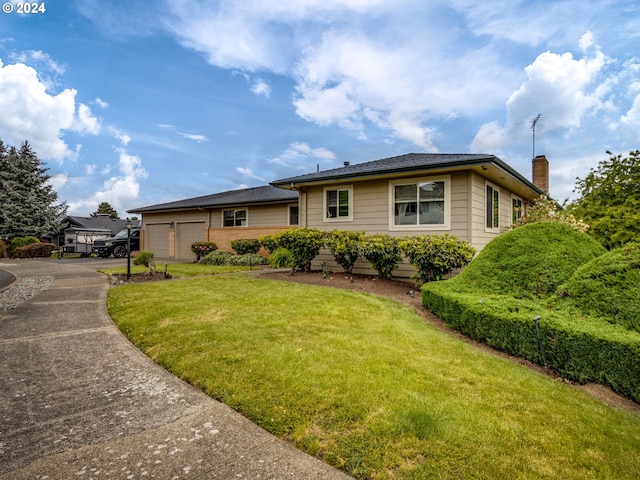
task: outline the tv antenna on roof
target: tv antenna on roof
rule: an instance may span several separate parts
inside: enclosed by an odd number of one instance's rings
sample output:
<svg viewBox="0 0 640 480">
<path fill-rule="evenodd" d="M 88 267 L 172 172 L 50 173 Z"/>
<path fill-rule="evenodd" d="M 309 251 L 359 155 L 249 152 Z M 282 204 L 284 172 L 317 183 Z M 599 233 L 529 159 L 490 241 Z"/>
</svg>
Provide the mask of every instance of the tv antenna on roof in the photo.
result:
<svg viewBox="0 0 640 480">
<path fill-rule="evenodd" d="M 533 132 L 533 141 L 532 154 L 532 158 L 535 158 L 535 137 L 536 125 L 542 114 L 538 114 L 534 119 L 532 122 L 531 128 Z"/>
</svg>

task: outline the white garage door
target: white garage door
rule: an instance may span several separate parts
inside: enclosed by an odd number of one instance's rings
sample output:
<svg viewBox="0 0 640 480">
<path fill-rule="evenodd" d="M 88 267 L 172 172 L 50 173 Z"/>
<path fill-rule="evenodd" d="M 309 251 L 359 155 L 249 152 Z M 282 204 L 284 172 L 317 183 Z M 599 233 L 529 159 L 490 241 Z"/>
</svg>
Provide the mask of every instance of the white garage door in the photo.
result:
<svg viewBox="0 0 640 480">
<path fill-rule="evenodd" d="M 192 252 L 191 247 L 192 243 L 205 240 L 205 222 L 189 222 L 187 223 L 176 223 L 176 258 L 185 259 L 195 259 L 195 254 Z"/>
<path fill-rule="evenodd" d="M 149 250 L 154 253 L 154 256 L 158 258 L 165 258 L 169 257 L 169 223 L 164 224 L 149 224 L 145 226 L 145 249 Z"/>
</svg>

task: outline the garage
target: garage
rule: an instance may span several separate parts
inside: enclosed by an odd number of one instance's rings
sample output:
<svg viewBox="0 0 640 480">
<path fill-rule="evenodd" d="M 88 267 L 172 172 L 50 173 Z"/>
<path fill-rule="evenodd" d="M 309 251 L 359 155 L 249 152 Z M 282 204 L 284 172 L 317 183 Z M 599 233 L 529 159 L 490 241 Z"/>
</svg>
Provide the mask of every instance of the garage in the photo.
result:
<svg viewBox="0 0 640 480">
<path fill-rule="evenodd" d="M 169 223 L 165 223 L 161 224 L 149 224 L 145 225 L 144 239 L 145 249 L 153 252 L 155 257 L 160 258 L 166 258 L 170 256 L 169 251 Z"/>
<path fill-rule="evenodd" d="M 176 258 L 183 259 L 195 259 L 195 256 L 191 249 L 191 246 L 194 242 L 205 241 L 205 222 L 181 222 L 176 224 Z"/>
</svg>

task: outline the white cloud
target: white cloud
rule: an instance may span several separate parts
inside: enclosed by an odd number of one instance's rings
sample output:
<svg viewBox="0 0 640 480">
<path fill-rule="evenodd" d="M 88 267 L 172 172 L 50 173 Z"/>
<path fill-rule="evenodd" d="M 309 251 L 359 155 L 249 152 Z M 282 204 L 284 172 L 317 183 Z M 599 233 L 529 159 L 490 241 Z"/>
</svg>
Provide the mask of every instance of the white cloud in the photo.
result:
<svg viewBox="0 0 640 480">
<path fill-rule="evenodd" d="M 49 183 L 53 188 L 56 192 L 63 188 L 67 184 L 69 180 L 68 174 L 64 173 L 52 175 L 49 179 Z"/>
<path fill-rule="evenodd" d="M 268 181 L 264 178 L 256 174 L 251 170 L 253 169 L 242 167 L 237 167 L 236 170 L 237 172 L 246 177 L 248 177 L 252 179 L 258 180 L 262 182 L 266 182 Z"/>
<path fill-rule="evenodd" d="M 102 108 L 107 108 L 109 105 L 109 103 L 105 101 L 104 101 L 100 98 L 98 97 L 93 101 Z"/>
<path fill-rule="evenodd" d="M 304 164 L 308 159 L 319 160 L 330 162 L 333 162 L 336 158 L 335 154 L 329 150 L 324 148 L 312 148 L 307 143 L 299 142 L 293 142 L 283 153 L 276 157 L 267 160 L 267 163 L 274 164 L 286 167 L 309 168 Z"/>
<path fill-rule="evenodd" d="M 251 87 L 251 91 L 258 96 L 262 95 L 269 98 L 271 91 L 270 87 L 262 78 L 257 78 L 254 82 Z"/>
<path fill-rule="evenodd" d="M 79 201 L 69 203 L 69 213 L 84 213 L 95 210 L 100 203 L 104 202 L 108 202 L 120 213 L 130 207 L 131 205 L 138 197 L 140 189 L 140 180 L 147 178 L 148 174 L 142 165 L 142 161 L 138 156 L 129 154 L 126 150 L 125 146 L 129 143 L 130 139 L 127 135 L 121 137 L 121 146 L 115 149 L 118 154 L 118 174 L 110 177 L 104 181 L 102 188 L 87 198 Z"/>
<path fill-rule="evenodd" d="M 195 141 L 199 143 L 200 143 L 204 141 L 208 141 L 208 138 L 203 135 L 197 134 L 193 134 L 180 132 L 176 132 L 176 133 L 184 138 Z"/>
<path fill-rule="evenodd" d="M 95 164 L 89 164 L 85 166 L 85 170 L 86 174 L 90 176 L 95 174 L 95 173 L 97 169 L 97 165 Z"/>
<path fill-rule="evenodd" d="M 99 119 L 92 115 L 90 108 L 81 102 L 78 107 L 78 112 L 71 129 L 85 135 L 86 133 L 99 136 L 101 128 Z"/>
<path fill-rule="evenodd" d="M 48 94 L 46 85 L 40 80 L 37 72 L 33 67 L 20 63 L 4 65 L 0 59 L 0 131 L 0 136 L 6 143 L 17 145 L 27 139 L 42 159 L 73 159 L 77 158 L 80 145 L 73 150 L 63 141 L 64 130 L 75 130 L 81 133 L 98 134 L 100 130 L 99 122 L 91 113 L 89 108 L 83 104 L 79 104 L 76 116 L 75 98 L 77 93 L 75 89 L 66 89 L 56 95 Z"/>
<path fill-rule="evenodd" d="M 534 62 L 525 68 L 527 79 L 506 101 L 507 123 L 504 127 L 494 121 L 481 126 L 472 143 L 474 149 L 489 151 L 499 150 L 514 140 L 515 132 L 522 132 L 531 127 L 533 118 L 538 114 L 542 114 L 537 129 L 552 130 L 560 130 L 570 134 L 581 128 L 586 118 L 601 110 L 608 110 L 612 107 L 606 102 L 605 97 L 610 88 L 610 80 L 600 78 L 604 68 L 609 60 L 595 43 L 591 31 L 581 36 L 580 45 L 584 50 L 594 50 L 592 55 L 586 55 L 582 58 L 576 58 L 569 52 L 559 54 L 548 51 L 540 54 Z"/>
</svg>

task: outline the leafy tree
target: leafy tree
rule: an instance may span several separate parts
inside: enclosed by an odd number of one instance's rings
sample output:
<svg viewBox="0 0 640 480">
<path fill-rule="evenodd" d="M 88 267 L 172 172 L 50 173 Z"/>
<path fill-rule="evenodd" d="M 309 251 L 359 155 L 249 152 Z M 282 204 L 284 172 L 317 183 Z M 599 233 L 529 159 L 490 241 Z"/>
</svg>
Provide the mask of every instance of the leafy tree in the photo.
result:
<svg viewBox="0 0 640 480">
<path fill-rule="evenodd" d="M 579 193 L 580 197 L 569 204 L 568 208 L 570 212 L 590 225 L 588 233 L 608 249 L 619 247 L 631 241 L 640 241 L 640 150 L 630 152 L 628 156 L 615 155 L 607 151 L 610 156 L 609 160 L 604 160 L 583 179 L 578 178 L 574 191 Z"/>
<path fill-rule="evenodd" d="M 116 219 L 120 218 L 117 212 L 108 202 L 103 202 L 99 204 L 99 205 L 96 211 L 95 211 L 90 214 L 91 217 L 95 217 L 101 214 L 108 214 L 111 218 Z"/>
<path fill-rule="evenodd" d="M 66 214 L 67 207 L 65 203 L 57 203 L 58 197 L 49 182 L 50 177 L 46 172 L 48 171 L 26 141 L 17 149 L 11 145 L 8 149 L 0 139 L 0 238 L 11 238 L 25 236 L 48 237 L 60 231 L 62 227 L 61 222 Z"/>
<path fill-rule="evenodd" d="M 517 222 L 513 228 L 531 223 L 542 222 L 548 222 L 565 224 L 583 233 L 587 231 L 589 226 L 581 220 L 577 220 L 574 215 L 569 212 L 567 208 L 560 208 L 556 202 L 545 195 L 543 195 L 533 201 L 533 205 L 527 211 Z"/>
</svg>

